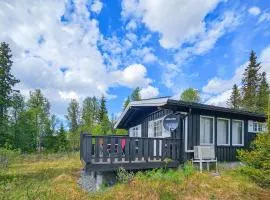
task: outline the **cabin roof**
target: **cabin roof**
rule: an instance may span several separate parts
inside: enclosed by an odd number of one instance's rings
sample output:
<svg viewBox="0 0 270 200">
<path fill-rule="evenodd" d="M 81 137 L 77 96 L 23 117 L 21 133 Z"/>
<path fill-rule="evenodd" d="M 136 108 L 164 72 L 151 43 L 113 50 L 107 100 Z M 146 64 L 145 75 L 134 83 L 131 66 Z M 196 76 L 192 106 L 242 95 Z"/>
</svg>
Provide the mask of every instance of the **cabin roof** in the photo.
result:
<svg viewBox="0 0 270 200">
<path fill-rule="evenodd" d="M 236 114 L 242 116 L 253 118 L 255 118 L 259 120 L 265 120 L 266 118 L 265 114 L 252 112 L 247 111 L 238 109 L 234 109 L 223 107 L 204 104 L 199 103 L 195 103 L 178 100 L 170 99 L 170 97 L 161 97 L 159 98 L 145 99 L 138 101 L 134 101 L 130 102 L 120 116 L 115 125 L 115 128 L 128 128 L 127 124 L 129 123 L 127 122 L 137 117 L 144 118 L 150 114 L 151 113 L 161 108 L 169 109 L 174 110 L 178 110 L 187 111 L 187 112 L 191 109 L 193 109 L 205 111 L 213 111 L 221 113 L 234 114 Z"/>
</svg>

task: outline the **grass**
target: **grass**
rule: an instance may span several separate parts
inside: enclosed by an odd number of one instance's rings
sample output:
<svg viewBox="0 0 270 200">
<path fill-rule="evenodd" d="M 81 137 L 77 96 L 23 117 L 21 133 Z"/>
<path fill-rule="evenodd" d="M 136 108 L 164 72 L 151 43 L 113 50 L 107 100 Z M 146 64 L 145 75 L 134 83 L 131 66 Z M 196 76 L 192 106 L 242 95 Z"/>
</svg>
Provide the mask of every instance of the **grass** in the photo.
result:
<svg viewBox="0 0 270 200">
<path fill-rule="evenodd" d="M 93 194 L 89 194 L 78 187 L 77 182 L 79 171 L 82 167 L 79 158 L 79 154 L 72 154 L 66 155 L 57 154 L 53 155 L 35 155 L 23 157 L 19 162 L 10 165 L 9 168 L 0 170 L 0 199 L 93 199 L 172 199 L 263 199 L 267 199 L 270 195 L 270 191 L 266 189 L 261 188 L 244 176 L 235 170 L 223 171 L 221 176 L 214 176 L 208 173 L 201 174 L 193 170 L 187 166 L 183 169 L 163 171 L 164 170 L 156 170 L 137 173 L 135 177 L 127 183 L 118 184 L 110 188 L 106 188 L 99 192 Z"/>
</svg>

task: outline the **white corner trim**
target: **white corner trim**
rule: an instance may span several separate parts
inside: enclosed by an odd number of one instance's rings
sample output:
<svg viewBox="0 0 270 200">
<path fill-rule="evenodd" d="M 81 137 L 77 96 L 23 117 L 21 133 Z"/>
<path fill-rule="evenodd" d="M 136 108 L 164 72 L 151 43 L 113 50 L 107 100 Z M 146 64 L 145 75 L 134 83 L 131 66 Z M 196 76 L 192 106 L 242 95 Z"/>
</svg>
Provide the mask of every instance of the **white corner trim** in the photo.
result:
<svg viewBox="0 0 270 200">
<path fill-rule="evenodd" d="M 151 99 L 149 99 L 137 101 L 133 101 L 128 104 L 128 105 L 122 113 L 116 123 L 114 127 L 115 128 L 117 128 L 119 124 L 122 120 L 123 118 L 131 107 L 140 106 L 142 107 L 147 106 L 162 106 L 166 104 L 167 104 L 167 102 L 169 98 L 167 97 L 163 98 Z"/>
</svg>

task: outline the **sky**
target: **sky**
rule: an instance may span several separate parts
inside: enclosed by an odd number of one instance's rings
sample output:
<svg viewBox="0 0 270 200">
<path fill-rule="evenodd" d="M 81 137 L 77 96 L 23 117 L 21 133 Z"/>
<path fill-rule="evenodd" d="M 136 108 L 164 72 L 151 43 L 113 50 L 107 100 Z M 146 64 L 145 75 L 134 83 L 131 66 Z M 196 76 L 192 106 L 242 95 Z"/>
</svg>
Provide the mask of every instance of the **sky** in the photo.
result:
<svg viewBox="0 0 270 200">
<path fill-rule="evenodd" d="M 86 96 L 106 97 L 109 113 L 119 115 L 123 108 L 123 102 L 135 87 L 140 87 L 142 99 L 163 96 L 171 96 L 175 99 L 179 99 L 181 92 L 188 87 L 199 89 L 202 103 L 214 105 L 225 106 L 233 84 L 241 85 L 241 78 L 248 61 L 250 51 L 253 49 L 256 53 L 264 71 L 268 73 L 268 80 L 270 80 L 270 0 L 264 0 L 166 0 L 87 0 L 0 0 L 0 41 L 8 42 L 12 50 L 13 62 L 12 72 L 21 82 L 16 86 L 25 97 L 29 96 L 29 91 L 39 88 L 51 103 L 51 112 L 63 119 L 66 112 L 67 106 L 71 99 L 76 99 L 81 103 Z"/>
</svg>

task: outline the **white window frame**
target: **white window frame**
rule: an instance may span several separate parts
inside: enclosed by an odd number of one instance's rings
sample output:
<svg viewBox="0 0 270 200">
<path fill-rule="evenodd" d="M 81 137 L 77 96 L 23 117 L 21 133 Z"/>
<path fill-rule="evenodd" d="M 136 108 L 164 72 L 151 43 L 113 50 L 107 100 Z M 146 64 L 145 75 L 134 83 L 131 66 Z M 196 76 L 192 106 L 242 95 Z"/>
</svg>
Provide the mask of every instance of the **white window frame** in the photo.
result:
<svg viewBox="0 0 270 200">
<path fill-rule="evenodd" d="M 141 137 L 141 124 L 138 125 L 133 127 L 132 126 L 129 130 L 129 136 L 132 137 Z"/>
<path fill-rule="evenodd" d="M 214 145 L 215 143 L 215 117 L 211 116 L 200 115 L 200 140 L 201 142 L 201 137 L 202 133 L 201 126 L 202 118 L 208 118 L 212 119 L 213 127 L 213 134 L 212 132 L 213 136 L 213 139 L 212 143 L 201 143 L 200 141 L 200 145 Z"/>
<path fill-rule="evenodd" d="M 158 138 L 162 138 L 171 137 L 171 132 L 165 129 L 163 125 L 163 121 L 166 116 L 166 115 L 157 119 L 148 121 L 148 137 Z M 161 128 L 162 132 L 161 136 L 154 136 L 154 123 L 159 122 L 157 121 L 161 121 Z M 152 128 L 152 130 L 149 129 Z M 150 133 L 151 131 L 151 135 Z M 150 125 L 151 124 L 153 125 Z"/>
<path fill-rule="evenodd" d="M 153 132 L 153 136 L 156 138 L 162 137 L 163 133 L 163 118 L 160 118 L 152 121 L 153 123 L 153 129 L 154 127 Z M 161 131 L 161 135 L 155 135 L 155 130 L 154 132 L 155 128 L 155 123 L 160 123 L 161 124 L 161 128 L 160 126 L 161 130 L 159 131 Z"/>
<path fill-rule="evenodd" d="M 230 146 L 230 139 L 231 135 L 230 137 L 231 133 L 231 129 L 230 131 L 231 124 L 230 119 L 226 118 L 217 118 L 217 123 L 216 121 L 217 125 L 217 130 L 218 132 L 218 120 L 224 120 L 228 121 L 228 144 L 219 144 L 217 139 L 217 146 Z M 217 137 L 218 137 L 218 133 L 217 132 Z"/>
<path fill-rule="evenodd" d="M 244 146 L 244 133 L 245 135 L 244 130 L 244 120 L 242 120 L 232 119 L 232 134 L 234 134 L 233 131 L 233 122 L 241 122 L 242 124 L 242 144 L 239 144 L 233 143 L 233 139 L 232 140 L 232 146 Z M 233 138 L 233 136 L 231 137 Z"/>
</svg>

